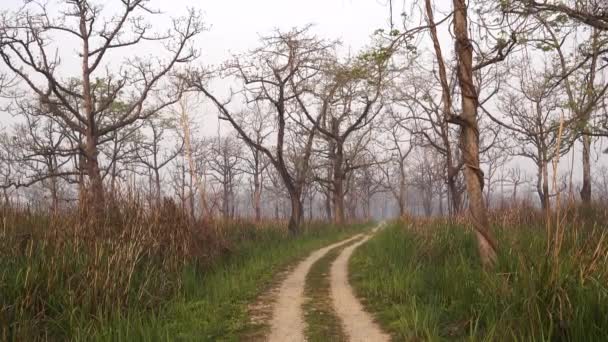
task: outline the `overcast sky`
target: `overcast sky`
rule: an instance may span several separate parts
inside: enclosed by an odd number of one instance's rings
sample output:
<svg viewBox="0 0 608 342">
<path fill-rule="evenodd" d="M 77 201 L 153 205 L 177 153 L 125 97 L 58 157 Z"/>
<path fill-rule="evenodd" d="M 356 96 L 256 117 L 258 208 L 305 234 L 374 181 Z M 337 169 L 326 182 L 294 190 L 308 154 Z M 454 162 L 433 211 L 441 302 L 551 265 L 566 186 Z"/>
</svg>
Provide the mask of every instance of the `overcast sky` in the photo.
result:
<svg viewBox="0 0 608 342">
<path fill-rule="evenodd" d="M 154 28 L 160 31 L 166 29 L 168 17 L 184 16 L 190 6 L 202 11 L 204 20 L 209 29 L 197 38 L 197 47 L 202 54 L 199 63 L 207 65 L 218 64 L 226 60 L 234 53 L 240 53 L 257 46 L 259 36 L 266 34 L 277 28 L 286 29 L 314 24 L 313 32 L 324 38 L 331 39 L 340 39 L 343 43 L 342 52 L 356 52 L 370 42 L 370 37 L 377 28 L 388 28 L 389 16 L 388 0 L 197 0 L 152 0 L 150 6 L 160 10 L 166 14 L 153 19 Z M 198 113 L 206 133 L 216 132 L 217 126 L 217 116 L 213 108 L 200 108 L 207 115 L 203 116 Z M 75 58 L 78 45 L 68 42 L 58 41 L 61 52 Z M 112 13 L 122 5 L 119 0 L 97 1 L 104 4 L 105 13 Z M 23 0 L 0 0 L 0 9 L 15 9 L 23 4 Z M 135 53 L 139 55 L 154 54 L 155 50 L 142 47 L 134 51 L 128 49 L 127 54 Z M 606 163 L 606 155 L 599 153 L 599 144 L 593 156 L 594 162 Z M 399 17 L 404 0 L 399 0 L 394 8 L 395 18 Z M 65 67 L 78 74 L 78 63 L 66 62 Z M 514 159 L 513 164 L 523 163 L 530 176 L 534 176 L 533 169 L 520 160 Z M 449 39 L 445 37 L 444 53 L 449 54 L 451 50 Z M 116 56 L 110 63 L 120 64 L 120 57 Z M 569 169 L 569 163 L 562 163 L 562 168 Z M 9 120 L 4 114 L 2 122 L 6 124 Z M 47 0 L 52 4 L 56 4 L 56 0 Z M 575 156 L 577 165 L 580 157 Z"/>
<path fill-rule="evenodd" d="M 208 30 L 196 38 L 196 48 L 202 53 L 198 63 L 205 65 L 218 65 L 234 54 L 241 53 L 258 45 L 259 36 L 267 34 L 278 28 L 285 30 L 310 24 L 314 25 L 312 30 L 322 38 L 337 39 L 343 41 L 342 52 L 357 51 L 367 44 L 371 35 L 376 29 L 388 27 L 389 17 L 389 8 L 386 0 L 311 0 L 305 1 L 283 0 L 151 0 L 149 6 L 164 13 L 150 18 L 155 30 L 161 32 L 167 28 L 169 17 L 185 16 L 189 8 L 200 10 Z M 80 71 L 77 53 L 80 49 L 79 42 L 72 38 L 68 39 L 57 37 L 55 43 L 62 59 L 61 74 L 67 76 L 77 76 Z M 149 44 L 150 48 L 145 45 L 138 45 L 137 49 L 124 49 L 114 50 L 113 55 L 105 60 L 114 67 L 118 66 L 123 58 L 136 54 L 141 57 L 150 54 L 158 54 L 157 45 Z M 120 12 L 122 5 L 119 0 L 93 1 L 104 6 L 104 14 L 109 15 Z M 0 0 L 0 9 L 14 10 L 23 5 L 24 0 Z M 55 0 L 47 0 L 50 10 L 57 10 L 59 1 Z"/>
</svg>

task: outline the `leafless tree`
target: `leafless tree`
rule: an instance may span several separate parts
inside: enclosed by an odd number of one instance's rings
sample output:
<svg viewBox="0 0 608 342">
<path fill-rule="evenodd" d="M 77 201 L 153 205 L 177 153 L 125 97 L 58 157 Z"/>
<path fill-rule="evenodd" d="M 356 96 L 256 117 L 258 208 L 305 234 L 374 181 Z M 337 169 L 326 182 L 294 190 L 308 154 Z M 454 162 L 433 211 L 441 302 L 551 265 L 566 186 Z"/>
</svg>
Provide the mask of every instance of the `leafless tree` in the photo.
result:
<svg viewBox="0 0 608 342">
<path fill-rule="evenodd" d="M 188 78 L 190 85 L 200 91 L 216 106 L 220 113 L 220 119 L 228 121 L 246 143 L 263 153 L 278 172 L 290 197 L 291 207 L 290 221 L 288 226 L 290 233 L 298 233 L 302 217 L 302 192 L 308 174 L 309 164 L 316 128 L 295 124 L 291 112 L 295 107 L 296 96 L 303 93 L 313 83 L 317 81 L 324 64 L 333 52 L 334 43 L 322 40 L 310 35 L 308 27 L 301 29 L 294 29 L 288 32 L 277 31 L 274 35 L 261 38 L 261 46 L 244 56 L 238 56 L 226 66 L 225 72 L 242 82 L 243 87 L 240 93 L 246 100 L 267 104 L 272 108 L 272 116 L 275 127 L 272 139 L 276 145 L 272 148 L 257 143 L 248 129 L 229 106 L 230 100 L 222 101 L 212 94 L 208 87 L 206 74 L 192 73 Z M 305 142 L 291 166 L 285 155 L 286 151 L 285 141 L 289 124 L 302 130 Z"/>
<path fill-rule="evenodd" d="M 546 70 L 536 71 L 531 69 L 528 63 L 522 63 L 514 68 L 516 86 L 505 89 L 499 97 L 499 107 L 506 119 L 501 120 L 487 113 L 492 119 L 515 134 L 516 143 L 514 154 L 533 160 L 537 168 L 537 190 L 543 210 L 548 209 L 550 205 L 549 174 L 549 164 L 553 159 L 558 141 L 560 112 L 558 97 L 550 83 Z"/>
<path fill-rule="evenodd" d="M 486 167 L 486 171 L 484 172 L 485 180 L 485 192 L 486 208 L 491 208 L 493 194 L 492 194 L 496 184 L 503 184 L 503 179 L 499 176 L 498 172 L 502 170 L 507 162 L 509 155 L 504 152 L 509 149 L 501 143 L 491 148 L 482 155 L 481 164 Z"/>
<path fill-rule="evenodd" d="M 268 160 L 260 150 L 251 145 L 246 144 L 247 152 L 242 158 L 244 163 L 243 172 L 247 173 L 250 177 L 251 197 L 251 201 L 254 212 L 255 221 L 260 221 L 262 214 L 262 196 L 265 171 L 270 165 Z M 243 120 L 251 129 L 251 137 L 257 145 L 263 146 L 268 138 L 272 133 L 271 121 L 265 113 L 272 111 L 263 109 L 255 105 L 251 113 L 243 115 Z"/>
<path fill-rule="evenodd" d="M 240 180 L 239 178 L 242 173 L 242 166 L 241 168 L 243 150 L 242 146 L 235 136 L 219 136 L 210 140 L 210 154 L 206 157 L 210 177 L 218 183 L 221 190 L 221 213 L 224 218 L 233 218 L 236 206 L 236 189 Z"/>
<path fill-rule="evenodd" d="M 3 169 L 5 181 L 2 185 L 2 189 L 28 187 L 40 182 L 49 192 L 52 211 L 58 210 L 61 198 L 62 182 L 65 186 L 67 180 L 78 173 L 70 165 L 70 157 L 77 152 L 72 149 L 68 143 L 69 137 L 58 123 L 44 116 L 34 114 L 29 111 L 38 112 L 38 108 L 27 105 L 22 107 L 22 110 L 27 111 L 29 115 L 23 115 L 25 121 L 15 125 L 11 133 L 3 132 L 0 136 L 1 155 L 5 165 Z"/>
<path fill-rule="evenodd" d="M 378 166 L 384 176 L 384 185 L 386 190 L 389 191 L 396 201 L 400 216 L 406 215 L 407 199 L 408 171 L 407 168 L 409 164 L 408 158 L 414 146 L 411 141 L 411 136 L 408 136 L 408 132 L 400 123 L 400 116 L 394 114 L 390 116 L 392 119 L 388 121 L 384 128 L 387 134 L 386 136 L 381 136 L 380 140 L 386 140 L 378 143 L 385 144 L 387 152 L 386 160 L 379 161 Z"/>
<path fill-rule="evenodd" d="M 324 136 L 329 139 L 329 151 L 328 155 L 332 168 L 331 186 L 334 214 L 334 221 L 339 224 L 345 221 L 344 203 L 345 193 L 344 182 L 349 172 L 360 166 L 354 164 L 351 156 L 350 162 L 346 154 L 345 147 L 353 139 L 354 150 L 361 150 L 362 144 L 370 129 L 370 125 L 376 117 L 380 114 L 383 107 L 382 94 L 386 86 L 387 70 L 387 63 L 390 57 L 390 51 L 382 48 L 363 53 L 359 58 L 341 63 L 335 62 L 328 71 L 329 82 L 319 92 L 319 112 L 314 115 L 305 103 L 304 95 L 296 94 L 300 107 L 307 117 Z"/>
<path fill-rule="evenodd" d="M 426 216 L 431 216 L 434 212 L 434 203 L 440 203 L 443 184 L 443 171 L 445 167 L 441 158 L 439 158 L 439 152 L 432 148 L 427 146 L 416 150 L 415 159 L 413 160 L 409 178 L 411 186 L 416 189 L 419 198 Z"/>
<path fill-rule="evenodd" d="M 153 200 L 156 206 L 160 206 L 162 197 L 161 170 L 167 166 L 170 162 L 183 152 L 184 143 L 177 134 L 169 135 L 177 129 L 176 124 L 169 119 L 160 117 L 147 119 L 144 125 L 145 131 L 139 140 L 132 142 L 131 149 L 135 152 L 136 162 L 144 166 L 147 171 L 152 173 L 153 192 Z M 175 143 L 167 146 L 166 139 L 175 140 Z"/>
<path fill-rule="evenodd" d="M 176 66 L 190 61 L 197 56 L 189 41 L 204 29 L 198 14 L 191 10 L 186 17 L 172 20 L 172 31 L 165 34 L 151 33 L 152 25 L 146 22 L 144 15 L 157 13 L 151 8 L 148 0 L 125 0 L 119 2 L 120 12 L 113 15 L 108 19 L 101 5 L 88 0 L 62 0 L 58 16 L 53 16 L 45 4 L 31 1 L 17 11 L 5 15 L 1 24 L 4 28 L 0 33 L 0 56 L 4 65 L 28 87 L 58 122 L 84 137 L 80 148 L 85 161 L 86 173 L 90 182 L 88 201 L 97 212 L 104 206 L 104 190 L 98 157 L 100 145 L 109 134 L 155 114 L 177 101 L 179 87 L 162 86 Z M 156 40 L 165 51 L 166 58 L 128 58 L 115 73 L 107 62 L 109 54 L 118 50 L 131 50 L 142 41 Z M 58 34 L 62 35 L 62 43 L 69 39 L 76 42 L 82 48 L 78 56 L 81 67 L 80 73 L 70 78 L 58 75 L 59 68 L 68 58 L 57 53 Z M 108 120 L 108 112 L 119 112 L 112 120 Z"/>
<path fill-rule="evenodd" d="M 374 196 L 385 191 L 384 185 L 382 181 L 382 173 L 378 167 L 377 163 L 373 163 L 374 159 L 371 155 L 367 155 L 364 157 L 367 161 L 362 162 L 363 167 L 360 168 L 355 171 L 354 176 L 355 183 L 354 188 L 360 200 L 362 212 L 362 217 L 366 220 L 372 220 L 372 213 L 371 209 Z"/>
<path fill-rule="evenodd" d="M 582 154 L 582 169 L 583 173 L 582 186 L 580 193 L 583 203 L 589 203 L 592 197 L 591 152 L 592 134 L 595 130 L 592 123 L 592 116 L 596 111 L 599 103 L 605 96 L 608 90 L 608 84 L 600 76 L 602 67 L 600 63 L 600 56 L 603 51 L 608 51 L 608 39 L 604 33 L 595 27 L 583 43 L 579 45 L 577 53 L 571 54 L 567 53 L 567 43 L 571 43 L 574 37 L 580 37 L 581 33 L 576 26 L 572 27 L 565 21 L 559 21 L 560 30 L 556 30 L 555 25 L 540 14 L 534 17 L 541 22 L 544 29 L 545 36 L 539 46 L 544 50 L 553 51 L 557 57 L 558 65 L 552 78 L 563 87 L 567 96 L 567 108 L 571 113 L 572 131 L 580 137 L 583 149 Z"/>
<path fill-rule="evenodd" d="M 460 212 L 463 204 L 463 196 L 464 188 L 461 177 L 461 171 L 464 163 L 457 145 L 457 132 L 447 121 L 443 112 L 441 100 L 441 89 L 438 82 L 428 82 L 436 77 L 436 73 L 420 73 L 406 77 L 407 86 L 401 88 L 397 98 L 404 103 L 408 113 L 399 117 L 397 124 L 412 132 L 414 136 L 421 137 L 420 144 L 431 146 L 443 157 L 446 166 L 445 175 L 445 181 L 448 191 L 449 213 L 456 214 Z"/>
</svg>

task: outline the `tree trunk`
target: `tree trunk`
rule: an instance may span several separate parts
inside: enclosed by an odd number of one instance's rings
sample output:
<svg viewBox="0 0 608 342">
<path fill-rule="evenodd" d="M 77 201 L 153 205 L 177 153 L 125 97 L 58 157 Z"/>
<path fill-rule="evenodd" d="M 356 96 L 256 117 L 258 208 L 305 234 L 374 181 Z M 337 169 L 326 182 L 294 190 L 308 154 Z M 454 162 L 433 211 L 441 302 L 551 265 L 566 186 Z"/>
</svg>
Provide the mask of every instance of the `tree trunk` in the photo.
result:
<svg viewBox="0 0 608 342">
<path fill-rule="evenodd" d="M 191 170 L 190 174 L 188 186 L 188 190 L 189 194 L 188 196 L 189 202 L 189 212 L 191 220 L 194 221 L 195 217 L 195 205 L 193 183 L 193 175 Z"/>
<path fill-rule="evenodd" d="M 334 163 L 333 176 L 333 195 L 334 217 L 334 222 L 337 224 L 342 224 L 345 222 L 344 201 L 344 195 L 343 181 L 344 179 L 342 162 L 343 164 L 343 150 L 341 142 L 338 142 L 336 148 Z"/>
<path fill-rule="evenodd" d="M 230 214 L 230 197 L 229 199 L 230 193 L 228 180 L 225 177 L 223 181 L 223 192 L 222 211 L 222 215 L 224 218 L 228 218 Z"/>
<path fill-rule="evenodd" d="M 477 239 L 480 258 L 483 265 L 487 267 L 495 265 L 497 249 L 497 245 L 491 232 L 482 193 L 484 179 L 483 172 L 480 168 L 479 153 L 479 133 L 477 119 L 478 94 L 473 81 L 472 60 L 472 46 L 468 36 L 467 11 L 467 4 L 465 0 L 454 0 L 454 17 L 453 21 L 455 38 L 455 50 L 458 58 L 458 79 L 461 92 L 462 112 L 460 116 L 461 120 L 460 142 L 463 155 L 465 180 L 469 199 L 469 207 Z"/>
<path fill-rule="evenodd" d="M 537 191 L 541 204 L 541 208 L 546 211 L 547 205 L 545 195 L 542 184 L 543 182 L 543 167 L 541 163 L 539 166 L 538 164 L 537 180 L 536 185 Z"/>
<path fill-rule="evenodd" d="M 439 206 L 438 211 L 439 209 L 439 216 L 443 217 L 444 215 L 444 211 L 443 194 L 443 186 L 442 186 L 439 193 Z"/>
<path fill-rule="evenodd" d="M 52 156 L 48 158 L 49 171 L 51 176 L 50 179 L 50 188 L 52 205 L 51 209 L 53 213 L 57 212 L 59 206 L 58 187 L 58 178 L 56 174 L 57 168 L 56 156 Z"/>
<path fill-rule="evenodd" d="M 258 223 L 261 219 L 261 189 L 259 177 L 259 174 L 256 173 L 254 176 L 254 188 L 253 203 L 255 215 L 255 219 Z"/>
<path fill-rule="evenodd" d="M 103 182 L 99 166 L 97 144 L 96 139 L 91 132 L 86 138 L 85 154 L 86 162 L 86 170 L 89 181 L 86 198 L 87 206 L 93 210 L 95 214 L 101 214 L 105 205 L 105 196 L 103 186 Z"/>
<path fill-rule="evenodd" d="M 155 197 L 155 203 L 157 207 L 160 207 L 161 203 L 161 191 L 160 172 L 158 168 L 156 169 L 154 169 L 155 177 L 155 192 L 156 190 Z"/>
<path fill-rule="evenodd" d="M 312 221 L 313 219 L 313 210 L 314 196 L 311 194 L 309 197 L 309 221 Z"/>
<path fill-rule="evenodd" d="M 582 138 L 583 151 L 582 152 L 583 175 L 583 180 L 582 187 L 580 193 L 582 202 L 585 204 L 590 204 L 592 195 L 591 174 L 591 163 L 590 159 L 591 143 L 591 137 L 588 135 L 583 135 Z"/>
<path fill-rule="evenodd" d="M 399 194 L 398 198 L 399 216 L 402 217 L 405 215 L 406 211 L 406 198 L 407 194 L 406 181 L 405 169 L 404 171 L 403 165 L 401 165 L 400 170 Z"/>
<path fill-rule="evenodd" d="M 300 226 L 303 214 L 303 206 L 301 202 L 300 194 L 296 191 L 290 190 L 289 192 L 291 204 L 291 212 L 290 219 L 288 225 L 288 230 L 291 235 L 297 235 L 300 231 Z"/>
<path fill-rule="evenodd" d="M 331 193 L 329 188 L 325 194 L 325 205 L 326 217 L 328 221 L 331 221 L 332 219 L 332 214 Z"/>
<path fill-rule="evenodd" d="M 279 202 L 277 201 L 275 201 L 275 209 L 274 207 L 275 215 L 275 220 L 277 220 L 277 222 L 280 218 L 279 211 Z"/>
<path fill-rule="evenodd" d="M 458 170 L 456 170 L 452 166 L 448 166 L 448 172 L 447 181 L 451 210 L 451 214 L 454 215 L 460 212 L 462 204 L 461 197 L 457 187 L 457 180 Z"/>
<path fill-rule="evenodd" d="M 546 211 L 550 210 L 551 205 L 550 202 L 549 183 L 548 168 L 548 161 L 544 161 L 546 162 L 543 162 L 542 170 L 542 174 L 543 182 L 542 189 L 544 201 L 543 205 L 543 209 L 548 210 Z"/>
</svg>

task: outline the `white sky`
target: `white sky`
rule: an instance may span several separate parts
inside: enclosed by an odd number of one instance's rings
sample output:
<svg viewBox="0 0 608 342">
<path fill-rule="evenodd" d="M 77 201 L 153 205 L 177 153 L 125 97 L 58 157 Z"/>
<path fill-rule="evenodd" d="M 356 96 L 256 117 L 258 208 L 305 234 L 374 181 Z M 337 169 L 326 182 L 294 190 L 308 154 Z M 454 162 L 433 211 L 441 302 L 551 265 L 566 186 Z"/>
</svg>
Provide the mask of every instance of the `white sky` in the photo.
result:
<svg viewBox="0 0 608 342">
<path fill-rule="evenodd" d="M 343 51 L 357 51 L 370 41 L 369 37 L 378 28 L 388 28 L 388 0 L 206 0 L 153 0 L 150 6 L 161 10 L 166 15 L 154 18 L 155 29 L 162 31 L 166 26 L 168 17 L 185 15 L 188 7 L 202 10 L 204 21 L 210 29 L 197 37 L 197 47 L 202 53 L 199 63 L 206 65 L 218 64 L 229 58 L 233 53 L 240 53 L 257 46 L 259 36 L 268 33 L 276 28 L 285 29 L 314 24 L 313 31 L 323 38 L 332 39 L 340 39 L 343 43 Z M 208 112 L 203 123 L 205 132 L 216 132 L 217 120 L 213 108 L 201 109 Z M 14 9 L 23 4 L 23 0 L 0 0 L 0 10 Z M 122 6 L 118 0 L 101 1 L 97 3 L 104 3 L 106 13 L 113 13 L 113 9 Z M 155 50 L 144 47 L 126 53 L 135 53 L 139 55 L 154 54 Z M 58 42 L 64 54 L 69 48 L 76 52 L 77 46 L 66 42 Z M 596 153 L 592 156 L 595 162 L 605 163 L 608 155 Z M 395 1 L 395 20 L 399 21 L 399 14 L 402 9 L 402 1 Z M 66 62 L 64 66 L 70 71 L 78 73 L 78 64 Z M 6 114 L 0 113 L 2 127 L 12 120 Z M 533 170 L 525 165 L 525 171 L 535 178 Z M 451 46 L 445 45 L 444 54 L 449 54 Z M 111 63 L 118 63 L 119 58 L 117 55 Z M 575 156 L 575 165 L 579 163 L 579 156 Z M 49 4 L 55 4 L 56 0 L 48 0 Z M 437 19 L 441 18 L 442 14 L 436 13 Z M 76 54 L 67 53 L 75 58 Z M 514 159 L 513 164 L 519 163 Z M 437 0 L 437 4 L 443 3 Z M 528 163 L 522 162 L 522 166 Z"/>
</svg>

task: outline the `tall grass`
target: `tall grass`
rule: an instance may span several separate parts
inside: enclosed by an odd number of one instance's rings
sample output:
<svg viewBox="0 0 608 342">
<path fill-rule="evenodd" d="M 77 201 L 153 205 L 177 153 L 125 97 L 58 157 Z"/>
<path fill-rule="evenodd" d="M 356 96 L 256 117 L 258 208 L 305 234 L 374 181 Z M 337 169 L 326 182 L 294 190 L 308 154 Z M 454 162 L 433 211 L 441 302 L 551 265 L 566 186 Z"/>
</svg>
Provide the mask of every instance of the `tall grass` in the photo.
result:
<svg viewBox="0 0 608 342">
<path fill-rule="evenodd" d="M 608 217 L 605 211 L 591 208 L 580 208 L 567 211 L 563 225 L 563 242 L 556 259 L 552 250 L 547 251 L 547 236 L 542 214 L 534 215 L 524 212 L 510 220 L 499 220 L 495 228 L 500 246 L 498 264 L 494 270 L 485 271 L 480 268 L 473 238 L 462 224 L 438 221 L 415 224 L 396 223 L 357 251 L 352 260 L 352 280 L 357 290 L 385 327 L 401 340 L 413 341 L 417 340 L 556 341 L 608 341 L 608 242 L 605 237 L 604 223 Z"/>
<path fill-rule="evenodd" d="M 241 301 L 232 291 L 241 286 L 250 297 L 278 266 L 298 256 L 314 245 L 347 233 L 321 225 L 309 226 L 301 237 L 291 239 L 280 224 L 258 225 L 245 222 L 195 222 L 170 205 L 151 212 L 135 204 L 120 203 L 113 212 L 102 220 L 86 220 L 77 213 L 67 212 L 55 215 L 3 208 L 0 213 L 0 340 L 108 340 L 141 338 L 168 339 L 181 332 L 180 310 L 189 310 L 192 301 L 206 302 L 208 313 L 200 317 L 229 321 L 195 329 L 203 334 L 206 329 L 225 333 L 232 321 L 243 325 L 244 317 L 225 317 L 217 313 L 232 305 L 238 306 L 239 310 L 229 310 L 229 314 L 242 313 L 243 303 L 234 303 L 226 293 Z M 206 301 L 211 295 L 215 300 Z"/>
</svg>

